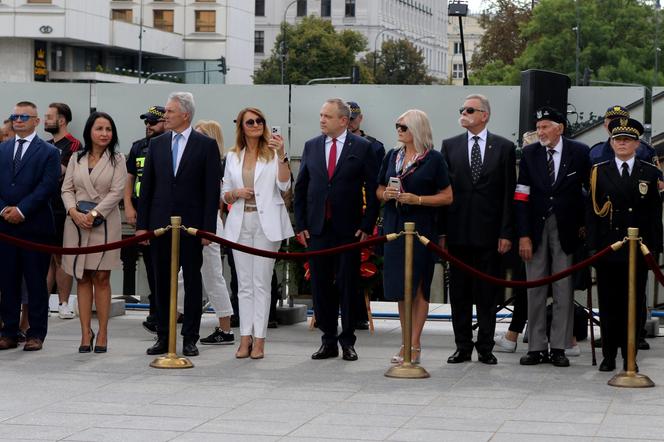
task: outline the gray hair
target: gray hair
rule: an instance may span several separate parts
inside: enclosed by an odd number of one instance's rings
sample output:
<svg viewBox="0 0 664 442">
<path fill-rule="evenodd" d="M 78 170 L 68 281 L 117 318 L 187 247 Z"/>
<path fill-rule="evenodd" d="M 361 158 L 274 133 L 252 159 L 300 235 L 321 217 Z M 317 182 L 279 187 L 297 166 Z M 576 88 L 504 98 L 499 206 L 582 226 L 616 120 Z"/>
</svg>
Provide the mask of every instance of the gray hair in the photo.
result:
<svg viewBox="0 0 664 442">
<path fill-rule="evenodd" d="M 325 101 L 326 105 L 327 103 L 336 105 L 340 116 L 343 117 L 350 118 L 351 112 L 350 108 L 345 101 L 340 98 L 330 98 Z"/>
<path fill-rule="evenodd" d="M 193 95 L 189 92 L 173 92 L 168 96 L 168 101 L 174 100 L 179 104 L 181 111 L 189 115 L 189 121 L 192 122 L 195 111 L 195 104 Z"/>
<path fill-rule="evenodd" d="M 432 132 L 429 120 L 426 113 L 417 109 L 410 109 L 405 112 L 399 117 L 397 121 L 401 121 L 407 126 L 413 137 L 413 143 L 418 154 L 433 148 Z"/>
<path fill-rule="evenodd" d="M 490 103 L 487 97 L 481 94 L 471 94 L 466 97 L 465 100 L 476 99 L 480 101 L 483 109 L 487 114 L 490 118 L 491 112 L 491 110 Z"/>
</svg>

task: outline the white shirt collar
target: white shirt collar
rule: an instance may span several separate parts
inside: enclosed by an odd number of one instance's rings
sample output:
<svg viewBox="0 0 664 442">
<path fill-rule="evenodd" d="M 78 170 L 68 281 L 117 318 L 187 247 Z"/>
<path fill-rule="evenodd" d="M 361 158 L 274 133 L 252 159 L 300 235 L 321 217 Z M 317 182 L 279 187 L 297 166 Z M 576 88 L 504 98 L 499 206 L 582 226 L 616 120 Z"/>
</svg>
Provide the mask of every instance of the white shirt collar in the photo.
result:
<svg viewBox="0 0 664 442">
<path fill-rule="evenodd" d="M 181 145 L 184 146 L 188 141 L 188 139 L 192 131 L 192 127 L 190 126 L 182 132 L 181 133 L 184 139 L 184 143 Z M 172 141 L 174 140 L 176 135 L 177 135 L 177 132 L 173 131 L 172 132 Z"/>
<path fill-rule="evenodd" d="M 336 138 L 337 142 L 337 146 L 338 148 L 344 145 L 347 135 L 348 131 L 346 129 L 344 132 L 337 137 Z M 331 143 L 333 138 L 329 136 L 326 136 L 325 142 L 327 143 Z"/>
<path fill-rule="evenodd" d="M 635 155 L 629 159 L 625 161 L 620 159 L 614 156 L 614 160 L 618 169 L 619 174 L 622 174 L 622 166 L 623 162 L 628 164 L 628 169 L 631 176 L 631 174 L 635 161 Z"/>
<path fill-rule="evenodd" d="M 563 137 L 561 136 L 553 149 L 554 150 L 559 154 L 561 154 L 562 150 L 563 142 Z M 545 146 L 543 146 L 547 149 L 549 149 L 549 147 Z"/>
<path fill-rule="evenodd" d="M 18 135 L 15 135 L 15 142 L 18 142 L 18 140 L 23 139 L 27 140 L 28 145 L 29 144 L 32 142 L 36 135 L 36 131 L 34 131 L 28 136 L 23 138 Z M 26 147 L 25 145 L 24 143 L 24 147 Z"/>
<path fill-rule="evenodd" d="M 478 143 L 479 141 L 486 142 L 488 134 L 488 129 L 485 127 L 481 132 L 477 134 L 476 134 L 471 133 L 473 132 L 467 131 L 468 139 L 469 142 L 474 142 L 474 141 L 473 137 L 478 136 L 479 138 Z"/>
</svg>

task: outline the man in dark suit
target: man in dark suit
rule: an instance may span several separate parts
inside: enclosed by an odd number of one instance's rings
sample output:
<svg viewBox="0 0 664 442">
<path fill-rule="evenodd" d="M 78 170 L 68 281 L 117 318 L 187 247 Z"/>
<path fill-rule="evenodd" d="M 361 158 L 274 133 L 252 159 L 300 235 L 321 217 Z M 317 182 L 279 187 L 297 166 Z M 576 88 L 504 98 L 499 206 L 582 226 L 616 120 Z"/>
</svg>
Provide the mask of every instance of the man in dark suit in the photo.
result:
<svg viewBox="0 0 664 442">
<path fill-rule="evenodd" d="M 185 92 L 171 93 L 165 108 L 164 121 L 167 132 L 150 140 L 150 146 L 143 173 L 137 218 L 137 234 L 169 225 L 171 216 L 182 216 L 182 225 L 212 232 L 216 231 L 216 220 L 220 196 L 220 157 L 216 142 L 212 139 L 192 130 L 191 123 L 194 113 L 194 102 L 192 94 Z M 202 310 L 202 282 L 200 270 L 202 263 L 202 246 L 209 245 L 209 241 L 185 235 L 181 235 L 180 264 L 183 270 L 185 291 L 183 334 L 183 355 L 196 356 Z M 170 263 L 171 235 L 165 235 L 151 241 L 156 290 L 156 301 L 158 321 L 158 339 L 154 346 L 146 351 L 151 355 L 167 353 L 170 301 Z"/>
<path fill-rule="evenodd" d="M 587 182 L 590 166 L 587 145 L 563 137 L 566 120 L 565 116 L 553 108 L 545 107 L 536 112 L 536 125 L 539 142 L 524 147 L 519 166 L 519 174 L 515 194 L 517 226 L 519 241 L 519 253 L 526 263 L 527 280 L 536 280 L 564 270 L 572 265 L 573 254 L 580 245 L 585 234 L 584 205 L 584 186 Z M 569 367 L 569 361 L 565 355 L 565 349 L 571 344 L 573 324 L 573 286 L 571 276 L 552 283 L 553 313 L 549 340 L 546 333 L 546 306 L 548 285 L 528 289 L 528 353 L 519 360 L 522 365 L 534 365 L 549 361 L 556 367 Z"/>
<path fill-rule="evenodd" d="M 376 191 L 377 164 L 371 144 L 365 139 L 352 134 L 347 130 L 350 113 L 349 107 L 340 99 L 328 99 L 320 110 L 320 126 L 323 134 L 306 142 L 295 187 L 294 204 L 297 231 L 299 239 L 311 250 L 319 250 L 342 245 L 365 239 L 373 229 L 378 210 Z M 323 332 L 321 348 L 312 355 L 312 359 L 324 359 L 338 356 L 337 342 L 342 346 L 343 360 L 356 360 L 354 325 L 357 305 L 360 253 L 358 249 L 340 254 L 309 259 L 316 320 L 319 328 Z M 338 318 L 341 309 L 342 333 L 338 334 Z M 363 196 L 366 195 L 366 208 L 363 213 Z"/>
<path fill-rule="evenodd" d="M 662 206 L 658 186 L 660 179 L 660 170 L 650 163 L 638 158 L 639 138 L 643 132 L 641 122 L 622 116 L 611 121 L 609 128 L 611 135 L 610 143 L 615 153 L 615 157 L 594 166 L 591 175 L 590 203 L 588 209 L 588 246 L 590 250 L 598 250 L 624 238 L 629 227 L 636 227 L 644 243 L 654 255 L 662 251 Z M 605 257 L 597 263 L 597 281 L 600 310 L 603 360 L 599 366 L 599 371 L 613 371 L 616 367 L 615 359 L 619 347 L 624 361 L 622 367 L 626 370 L 627 353 L 628 267 L 628 246 Z M 637 319 L 635 332 L 637 337 L 642 322 L 638 316 L 644 316 L 645 292 L 648 269 L 638 253 L 636 284 Z"/>
<path fill-rule="evenodd" d="M 37 109 L 33 103 L 24 101 L 17 103 L 11 116 L 15 137 L 0 144 L 0 224 L 0 232 L 25 240 L 41 243 L 53 242 L 55 231 L 53 214 L 49 200 L 59 190 L 60 160 L 58 149 L 38 138 L 35 131 L 39 124 Z M 47 333 L 48 303 L 49 297 L 46 280 L 51 258 L 49 254 L 20 248 L 0 241 L 0 293 L 0 311 L 4 324 L 0 334 L 0 350 L 16 348 L 18 344 L 19 322 L 21 303 L 21 287 L 24 280 L 28 294 L 28 319 L 30 325 L 24 351 L 40 351 Z"/>
<path fill-rule="evenodd" d="M 482 272 L 499 277 L 500 269 L 500 256 L 510 250 L 513 236 L 513 196 L 516 178 L 515 157 L 515 146 L 509 140 L 489 132 L 486 127 L 490 118 L 490 104 L 487 98 L 477 93 L 467 97 L 460 109 L 461 116 L 459 122 L 467 131 L 455 137 L 444 140 L 441 149 L 449 168 L 450 178 L 454 193 L 454 203 L 440 216 L 444 227 L 441 233 L 447 236 L 444 241 L 452 254 Z M 479 362 L 496 365 L 497 361 L 493 354 L 495 323 L 495 313 L 500 287 L 485 283 L 452 266 L 450 278 L 450 299 L 457 352 L 448 358 L 447 363 L 458 363 L 471 360 L 473 346 L 477 349 Z M 479 328 L 477 342 L 473 345 L 472 338 L 472 313 L 473 299 L 476 305 Z"/>
</svg>

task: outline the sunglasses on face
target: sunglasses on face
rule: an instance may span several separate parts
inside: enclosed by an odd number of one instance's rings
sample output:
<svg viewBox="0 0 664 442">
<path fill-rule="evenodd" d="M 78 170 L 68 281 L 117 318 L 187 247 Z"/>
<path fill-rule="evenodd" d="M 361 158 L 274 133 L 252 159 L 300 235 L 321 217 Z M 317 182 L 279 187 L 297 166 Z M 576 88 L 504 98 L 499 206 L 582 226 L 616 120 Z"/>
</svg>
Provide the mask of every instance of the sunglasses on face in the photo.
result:
<svg viewBox="0 0 664 442">
<path fill-rule="evenodd" d="M 265 123 L 265 120 L 261 118 L 258 118 L 254 119 L 249 119 L 244 122 L 245 125 L 249 127 L 257 126 L 262 125 Z"/>
<path fill-rule="evenodd" d="M 144 124 L 147 126 L 153 126 L 158 124 L 164 121 L 162 120 L 154 121 L 144 120 Z"/>
<path fill-rule="evenodd" d="M 468 114 L 471 115 L 476 112 L 485 112 L 484 110 L 470 107 L 462 107 L 459 109 L 459 113 L 463 115 L 464 111 Z"/>
<path fill-rule="evenodd" d="M 406 132 L 408 130 L 408 126 L 398 123 L 396 123 L 395 126 L 396 130 L 401 130 L 399 131 Z"/>
<path fill-rule="evenodd" d="M 19 120 L 23 122 L 26 122 L 32 118 L 36 118 L 36 116 L 25 114 L 17 115 L 19 114 L 12 114 L 9 116 L 9 120 L 14 121 Z"/>
</svg>

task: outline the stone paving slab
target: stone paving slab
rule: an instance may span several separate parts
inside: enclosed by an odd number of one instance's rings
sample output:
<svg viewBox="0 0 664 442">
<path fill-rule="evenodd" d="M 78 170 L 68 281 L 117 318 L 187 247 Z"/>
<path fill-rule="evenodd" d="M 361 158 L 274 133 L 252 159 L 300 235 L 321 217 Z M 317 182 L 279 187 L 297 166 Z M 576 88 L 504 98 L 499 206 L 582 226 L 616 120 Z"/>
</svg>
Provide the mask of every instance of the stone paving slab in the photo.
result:
<svg viewBox="0 0 664 442">
<path fill-rule="evenodd" d="M 573 441 L 664 440 L 664 340 L 650 339 L 652 350 L 640 352 L 639 368 L 656 382 L 656 388 L 639 390 L 618 389 L 605 385 L 611 374 L 601 373 L 591 366 L 589 342 L 581 343 L 582 355 L 571 359 L 571 368 L 557 368 L 547 365 L 524 367 L 517 363 L 528 347 L 520 342 L 515 354 L 495 353 L 500 364 L 488 367 L 475 361 L 451 366 L 443 362 L 455 350 L 451 323 L 444 321 L 427 322 L 422 344 L 422 364 L 432 376 L 418 381 L 384 378 L 390 357 L 399 347 L 400 332 L 397 320 L 375 320 L 376 333 L 358 332 L 358 361 L 329 360 L 313 361 L 310 356 L 320 345 L 319 331 L 310 331 L 306 323 L 269 330 L 265 360 L 234 359 L 235 346 L 199 346 L 201 356 L 192 359 L 196 367 L 188 370 L 159 370 L 148 367 L 152 358 L 144 353 L 155 339 L 140 327 L 146 312 L 131 311 L 111 319 L 108 354 L 77 354 L 80 338 L 79 321 L 50 318 L 48 337 L 42 352 L 29 353 L 19 350 L 0 351 L 0 441 L 38 440 L 43 441 L 327 441 L 378 440 L 401 441 Z M 205 314 L 200 334 L 210 333 L 217 319 Z M 434 306 L 436 312 L 446 312 L 445 307 Z M 504 330 L 508 326 L 503 321 L 497 328 Z"/>
</svg>

